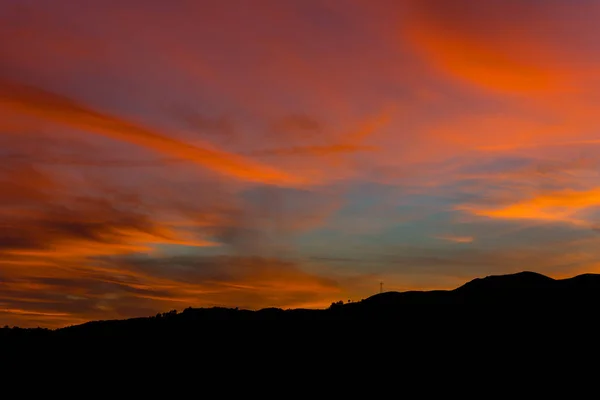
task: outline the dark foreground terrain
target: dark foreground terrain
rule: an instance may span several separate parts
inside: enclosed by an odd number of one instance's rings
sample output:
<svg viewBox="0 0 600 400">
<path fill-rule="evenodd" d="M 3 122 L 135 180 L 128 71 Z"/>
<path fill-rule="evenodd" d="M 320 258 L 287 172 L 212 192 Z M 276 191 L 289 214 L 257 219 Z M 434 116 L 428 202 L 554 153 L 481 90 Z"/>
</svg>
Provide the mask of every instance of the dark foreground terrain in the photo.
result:
<svg viewBox="0 0 600 400">
<path fill-rule="evenodd" d="M 255 311 L 221 308 L 189 308 L 180 312 L 172 311 L 151 317 L 106 321 L 96 321 L 55 330 L 7 328 L 0 329 L 0 365 L 25 377 L 37 368 L 43 374 L 64 374 L 63 367 L 94 380 L 98 376 L 127 377 L 131 374 L 173 374 L 191 376 L 185 386 L 204 385 L 235 391 L 238 379 L 251 379 L 262 391 L 271 376 L 287 377 L 286 392 L 326 385 L 353 395 L 354 386 L 384 380 L 390 384 L 385 393 L 400 385 L 419 384 L 421 390 L 445 390 L 445 386 L 436 387 L 435 382 L 423 383 L 426 379 L 472 379 L 475 375 L 495 380 L 490 385 L 514 384 L 518 376 L 540 375 L 542 370 L 547 383 L 551 372 L 559 374 L 594 372 L 599 358 L 600 275 L 587 274 L 559 280 L 530 272 L 476 279 L 454 290 L 419 292 L 385 292 L 354 303 L 335 303 L 323 310 L 295 310 L 266 309 Z M 151 391 L 153 382 L 145 379 L 139 386 Z M 128 380 L 128 385 L 138 385 L 137 381 Z"/>
<path fill-rule="evenodd" d="M 80 342 L 131 341 L 136 343 L 169 339 L 209 339 L 216 343 L 226 340 L 234 343 L 276 341 L 300 338 L 305 342 L 313 341 L 341 340 L 346 337 L 358 337 L 378 332 L 381 336 L 412 337 L 416 339 L 435 333 L 448 335 L 489 330 L 502 331 L 508 334 L 515 331 L 528 332 L 545 329 L 560 329 L 595 328 L 600 309 L 600 274 L 586 274 L 567 279 L 556 280 L 534 272 L 523 272 L 515 274 L 494 276 L 475 279 L 453 290 L 435 291 L 386 292 L 354 303 L 334 303 L 327 309 L 318 310 L 298 309 L 285 310 L 274 308 L 253 311 L 228 308 L 189 308 L 179 312 L 175 310 L 154 316 L 121 320 L 95 321 L 55 330 L 8 328 L 0 329 L 0 339 L 5 344 L 14 341 L 36 343 L 57 341 Z"/>
</svg>

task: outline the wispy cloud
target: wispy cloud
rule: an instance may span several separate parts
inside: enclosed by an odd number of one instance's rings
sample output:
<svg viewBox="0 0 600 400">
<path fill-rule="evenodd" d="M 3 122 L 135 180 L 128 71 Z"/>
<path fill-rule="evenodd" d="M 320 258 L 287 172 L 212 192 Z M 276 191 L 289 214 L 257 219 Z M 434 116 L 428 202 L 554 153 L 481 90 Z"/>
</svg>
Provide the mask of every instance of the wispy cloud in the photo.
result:
<svg viewBox="0 0 600 400">
<path fill-rule="evenodd" d="M 51 122 L 129 142 L 166 154 L 189 160 L 213 170 L 246 180 L 270 183 L 298 184 L 302 179 L 252 161 L 237 155 L 207 147 L 200 147 L 178 141 L 172 137 L 115 116 L 99 112 L 68 98 L 26 85 L 0 82 L 0 106 L 6 109 L 29 116 L 39 117 Z"/>
<path fill-rule="evenodd" d="M 442 240 L 447 241 L 458 243 L 471 243 L 475 240 L 473 237 L 469 236 L 464 236 L 444 235 L 437 235 L 439 236 L 434 236 L 434 238 Z"/>
<path fill-rule="evenodd" d="M 582 225 L 588 224 L 584 218 L 578 218 L 577 213 L 592 207 L 597 207 L 600 203 L 600 190 L 594 189 L 583 191 L 566 190 L 542 193 L 536 196 L 519 201 L 515 203 L 495 208 L 481 208 L 465 206 L 459 206 L 458 208 L 464 210 L 468 210 L 476 215 L 499 219 L 502 219 L 559 221 Z"/>
</svg>

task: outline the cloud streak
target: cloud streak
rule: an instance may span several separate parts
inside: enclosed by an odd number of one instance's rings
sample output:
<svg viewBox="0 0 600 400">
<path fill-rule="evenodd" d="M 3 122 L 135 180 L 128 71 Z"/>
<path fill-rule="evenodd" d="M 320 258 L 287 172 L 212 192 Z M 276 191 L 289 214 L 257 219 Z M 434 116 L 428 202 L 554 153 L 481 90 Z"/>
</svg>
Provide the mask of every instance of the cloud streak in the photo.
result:
<svg viewBox="0 0 600 400">
<path fill-rule="evenodd" d="M 26 85 L 0 82 L 0 105 L 6 109 L 29 116 L 39 117 L 47 121 L 129 142 L 152 149 L 161 153 L 185 159 L 214 170 L 241 179 L 270 183 L 295 184 L 302 182 L 302 180 L 272 168 L 259 164 L 236 155 L 214 149 L 199 147 L 184 143 L 170 137 L 122 119 L 95 111 L 68 98 Z"/>
<path fill-rule="evenodd" d="M 434 237 L 437 239 L 453 242 L 456 243 L 471 243 L 475 240 L 473 237 L 469 236 L 460 236 L 446 235 L 443 235 Z"/>
<path fill-rule="evenodd" d="M 600 190 L 596 188 L 587 191 L 565 190 L 553 192 L 543 193 L 531 198 L 525 199 L 521 201 L 494 209 L 478 208 L 462 208 L 468 210 L 476 215 L 501 219 L 514 219 L 550 221 L 559 221 L 582 225 L 589 225 L 585 218 L 578 218 L 576 214 L 589 208 L 600 206 Z"/>
<path fill-rule="evenodd" d="M 339 285 L 332 279 L 304 272 L 289 261 L 262 258 L 190 257 L 164 258 L 156 257 L 152 259 L 144 258 L 103 258 L 83 265 L 53 270 L 53 275 L 6 278 L 0 283 L 0 314 L 11 314 L 18 321 L 32 323 L 43 321 L 45 326 L 64 326 L 65 322 L 78 323 L 90 318 L 118 318 L 151 315 L 157 310 L 183 309 L 189 306 L 224 306 L 257 309 L 274 306 L 288 308 L 321 306 L 336 299 L 339 294 Z"/>
</svg>

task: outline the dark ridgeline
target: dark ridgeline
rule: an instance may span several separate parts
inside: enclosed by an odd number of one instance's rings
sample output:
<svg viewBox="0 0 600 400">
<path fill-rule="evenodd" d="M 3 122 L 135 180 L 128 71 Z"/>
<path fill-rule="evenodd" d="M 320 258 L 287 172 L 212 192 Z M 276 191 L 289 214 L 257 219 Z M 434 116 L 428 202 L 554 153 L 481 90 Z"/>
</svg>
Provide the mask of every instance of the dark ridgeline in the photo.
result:
<svg viewBox="0 0 600 400">
<path fill-rule="evenodd" d="M 52 353 L 51 357 L 70 355 L 84 361 L 93 357 L 132 357 L 137 354 L 146 358 L 167 356 L 182 359 L 194 359 L 226 364 L 234 359 L 252 369 L 252 360 L 269 358 L 272 366 L 289 364 L 290 360 L 302 359 L 318 367 L 320 362 L 345 359 L 355 363 L 387 357 L 410 359 L 415 364 L 434 356 L 448 360 L 460 359 L 468 353 L 488 357 L 505 357 L 518 351 L 520 357 L 524 354 L 554 354 L 558 344 L 577 345 L 595 343 L 600 334 L 596 319 L 600 305 L 600 275 L 588 274 L 557 280 L 532 272 L 520 273 L 475 279 L 453 290 L 441 291 L 384 292 L 356 302 L 338 302 L 323 310 L 292 309 L 286 310 L 271 308 L 254 311 L 225 308 L 189 308 L 179 312 L 174 310 L 151 317 L 91 322 L 55 330 L 37 329 L 0 328 L 0 354 Z M 344 368 L 346 362 L 337 361 L 336 368 Z"/>
<path fill-rule="evenodd" d="M 587 274 L 568 279 L 556 280 L 531 272 L 475 279 L 456 289 L 447 291 L 384 292 L 358 302 L 346 303 L 338 302 L 323 310 L 283 310 L 274 308 L 252 311 L 227 308 L 191 308 L 163 313 L 152 317 L 90 322 L 57 330 L 0 328 L 0 364 L 21 378 L 27 376 L 31 384 L 21 390 L 48 390 L 36 377 L 56 376 L 68 382 L 82 382 L 84 390 L 104 389 L 124 395 L 123 388 L 132 389 L 138 398 L 144 392 L 157 397 L 167 381 L 169 396 L 174 397 L 173 388 L 200 393 L 221 393 L 225 396 L 246 396 L 252 389 L 263 396 L 267 392 L 302 397 L 354 398 L 370 391 L 430 394 L 448 390 L 448 383 L 465 385 L 473 390 L 482 386 L 487 394 L 501 390 L 521 393 L 523 385 L 533 387 L 541 376 L 544 385 L 531 390 L 538 395 L 567 375 L 584 376 L 595 371 L 600 333 L 596 319 L 600 304 L 600 275 Z"/>
<path fill-rule="evenodd" d="M 517 323 L 522 324 L 564 322 L 569 319 L 573 322 L 584 322 L 591 315 L 595 316 L 600 305 L 600 274 L 585 274 L 566 279 L 555 279 L 533 272 L 522 272 L 514 274 L 493 276 L 475 279 L 453 290 L 390 292 L 380 293 L 358 302 L 335 302 L 327 309 L 316 310 L 268 308 L 256 311 L 217 307 L 211 308 L 188 308 L 180 312 L 174 310 L 154 316 L 119 320 L 95 321 L 54 330 L 42 329 L 0 328 L 0 339 L 20 338 L 40 341 L 45 338 L 68 339 L 144 337 L 159 339 L 171 336 L 180 337 L 191 335 L 217 335 L 235 329 L 248 329 L 247 334 L 273 331 L 293 335 L 296 331 L 318 330 L 319 334 L 327 332 L 342 334 L 348 327 L 377 329 L 384 324 L 387 330 L 420 331 L 444 323 L 475 325 L 488 322 L 508 324 Z"/>
</svg>

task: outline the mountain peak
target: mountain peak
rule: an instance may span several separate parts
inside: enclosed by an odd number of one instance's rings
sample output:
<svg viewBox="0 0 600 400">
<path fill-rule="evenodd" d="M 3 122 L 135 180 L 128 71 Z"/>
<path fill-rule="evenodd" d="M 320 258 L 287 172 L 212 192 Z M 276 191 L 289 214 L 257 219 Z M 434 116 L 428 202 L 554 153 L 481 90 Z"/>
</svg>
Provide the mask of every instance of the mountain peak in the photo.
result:
<svg viewBox="0 0 600 400">
<path fill-rule="evenodd" d="M 526 288 L 543 286 L 552 284 L 555 280 L 554 279 L 539 273 L 531 271 L 524 271 L 516 273 L 503 275 L 490 275 L 483 278 L 477 278 L 470 281 L 454 290 L 457 291 L 474 290 L 515 289 L 526 289 Z"/>
</svg>

